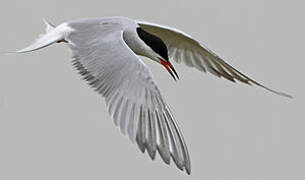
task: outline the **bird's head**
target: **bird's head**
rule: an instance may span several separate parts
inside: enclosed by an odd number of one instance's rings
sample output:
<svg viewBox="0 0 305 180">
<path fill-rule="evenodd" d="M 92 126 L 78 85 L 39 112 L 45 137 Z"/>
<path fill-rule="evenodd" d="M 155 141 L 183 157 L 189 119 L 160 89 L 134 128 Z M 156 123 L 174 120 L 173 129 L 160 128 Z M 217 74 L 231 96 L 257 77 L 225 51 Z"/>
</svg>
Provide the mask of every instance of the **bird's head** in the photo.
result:
<svg viewBox="0 0 305 180">
<path fill-rule="evenodd" d="M 171 63 L 170 63 L 168 55 L 168 50 L 166 44 L 158 37 L 150 33 L 149 33 L 141 28 L 137 28 L 137 32 L 140 38 L 144 41 L 146 45 L 150 47 L 150 48 L 153 52 L 150 58 L 151 58 L 164 66 L 174 79 L 174 80 L 179 79 L 179 77 L 176 71 Z"/>
</svg>

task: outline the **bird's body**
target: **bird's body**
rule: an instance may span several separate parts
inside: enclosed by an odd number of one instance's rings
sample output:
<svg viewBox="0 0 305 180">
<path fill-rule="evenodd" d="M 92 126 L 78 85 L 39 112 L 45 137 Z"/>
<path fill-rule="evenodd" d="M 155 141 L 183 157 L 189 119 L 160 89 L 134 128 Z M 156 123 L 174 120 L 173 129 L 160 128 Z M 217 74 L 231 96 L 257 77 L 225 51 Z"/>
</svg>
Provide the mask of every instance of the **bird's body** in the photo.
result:
<svg viewBox="0 0 305 180">
<path fill-rule="evenodd" d="M 86 40 L 87 42 L 87 38 L 83 38 L 84 35 L 90 34 L 86 31 L 90 31 L 91 35 L 101 36 L 100 32 L 101 33 L 110 34 L 114 31 L 121 31 L 122 33 L 123 38 L 125 42 L 128 46 L 135 54 L 145 56 L 154 56 L 151 54 L 155 52 L 150 50 L 147 46 L 139 37 L 135 29 L 139 27 L 139 25 L 132 20 L 128 18 L 122 17 L 111 17 L 109 18 L 100 18 L 84 19 L 72 21 L 67 23 L 73 29 L 77 32 L 75 35 L 80 36 L 82 36 L 81 40 Z M 103 40 L 107 41 L 107 36 L 103 36 Z M 75 36 L 72 32 L 71 36 Z M 84 42 L 80 42 L 78 43 L 82 43 Z M 70 39 L 75 38 L 73 37 Z M 112 40 L 111 38 L 110 41 Z"/>
<path fill-rule="evenodd" d="M 219 77 L 223 77 L 231 81 L 238 80 L 248 84 L 253 83 L 277 94 L 285 96 L 289 95 L 272 90 L 260 84 L 241 73 L 204 47 L 190 36 L 178 30 L 164 26 L 145 22 L 137 21 L 123 17 L 111 17 L 107 18 L 98 18 L 75 20 L 64 23 L 56 27 L 46 22 L 47 25 L 46 34 L 42 36 L 31 45 L 19 51 L 21 53 L 32 51 L 45 47 L 56 42 L 67 42 L 72 52 L 72 60 L 74 65 L 93 88 L 105 98 L 108 110 L 115 124 L 120 127 L 122 133 L 127 134 L 132 141 L 137 143 L 142 152 L 147 151 L 151 158 L 154 159 L 157 151 L 158 151 L 164 162 L 169 164 L 171 157 L 179 169 L 185 170 L 190 174 L 191 170 L 191 166 L 189 154 L 181 132 L 176 121 L 170 111 L 169 107 L 153 79 L 152 73 L 137 55 L 145 56 L 161 64 L 170 72 L 174 79 L 179 78 L 169 59 L 172 59 L 178 62 L 185 62 L 186 65 L 197 68 L 202 71 L 207 71 Z"/>
</svg>

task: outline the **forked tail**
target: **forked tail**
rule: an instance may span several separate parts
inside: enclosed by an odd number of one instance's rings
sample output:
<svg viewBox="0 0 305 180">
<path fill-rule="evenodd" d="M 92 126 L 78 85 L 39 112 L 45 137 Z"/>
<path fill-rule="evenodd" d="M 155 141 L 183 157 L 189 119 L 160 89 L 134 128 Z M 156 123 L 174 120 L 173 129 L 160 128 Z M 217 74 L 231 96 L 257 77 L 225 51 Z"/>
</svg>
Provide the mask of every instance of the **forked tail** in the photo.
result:
<svg viewBox="0 0 305 180">
<path fill-rule="evenodd" d="M 68 31 L 71 31 L 71 28 L 68 27 L 66 23 L 64 23 L 56 27 L 47 21 L 48 20 L 43 19 L 44 22 L 46 26 L 46 32 L 45 34 L 41 34 L 38 39 L 37 39 L 30 45 L 29 46 L 18 51 L 15 53 L 24 53 L 34 51 L 48 46 L 56 42 L 61 42 L 65 41 L 65 37 Z"/>
</svg>

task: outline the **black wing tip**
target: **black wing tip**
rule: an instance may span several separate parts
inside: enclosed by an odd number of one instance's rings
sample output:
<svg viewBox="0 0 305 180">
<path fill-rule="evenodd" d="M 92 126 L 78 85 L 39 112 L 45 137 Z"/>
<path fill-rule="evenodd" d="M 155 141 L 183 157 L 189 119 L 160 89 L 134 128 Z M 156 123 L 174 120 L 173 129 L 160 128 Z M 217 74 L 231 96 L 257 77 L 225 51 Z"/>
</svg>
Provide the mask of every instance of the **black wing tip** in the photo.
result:
<svg viewBox="0 0 305 180">
<path fill-rule="evenodd" d="M 191 175 L 191 171 L 190 167 L 187 167 L 184 163 L 182 166 L 178 166 L 176 163 L 176 165 L 178 168 L 179 169 L 182 171 L 183 171 L 186 170 L 184 171 L 188 174 L 186 175 Z"/>
<path fill-rule="evenodd" d="M 186 173 L 189 175 L 191 175 L 191 169 L 186 169 Z"/>
</svg>

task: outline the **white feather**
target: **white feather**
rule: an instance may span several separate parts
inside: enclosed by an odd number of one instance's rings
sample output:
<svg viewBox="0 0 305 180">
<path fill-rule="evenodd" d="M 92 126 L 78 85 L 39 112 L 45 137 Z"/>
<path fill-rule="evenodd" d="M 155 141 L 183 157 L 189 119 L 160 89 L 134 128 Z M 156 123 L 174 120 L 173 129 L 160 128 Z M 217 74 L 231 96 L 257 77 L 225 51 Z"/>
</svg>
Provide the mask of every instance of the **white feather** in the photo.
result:
<svg viewBox="0 0 305 180">
<path fill-rule="evenodd" d="M 37 50 L 43 48 L 52 44 L 58 41 L 65 39 L 65 38 L 69 33 L 73 31 L 74 30 L 65 23 L 62 24 L 54 28 L 51 25 L 47 24 L 46 33 L 47 34 L 39 35 L 41 36 L 30 45 L 29 46 L 18 51 L 16 52 L 19 53 L 24 53 Z"/>
</svg>

